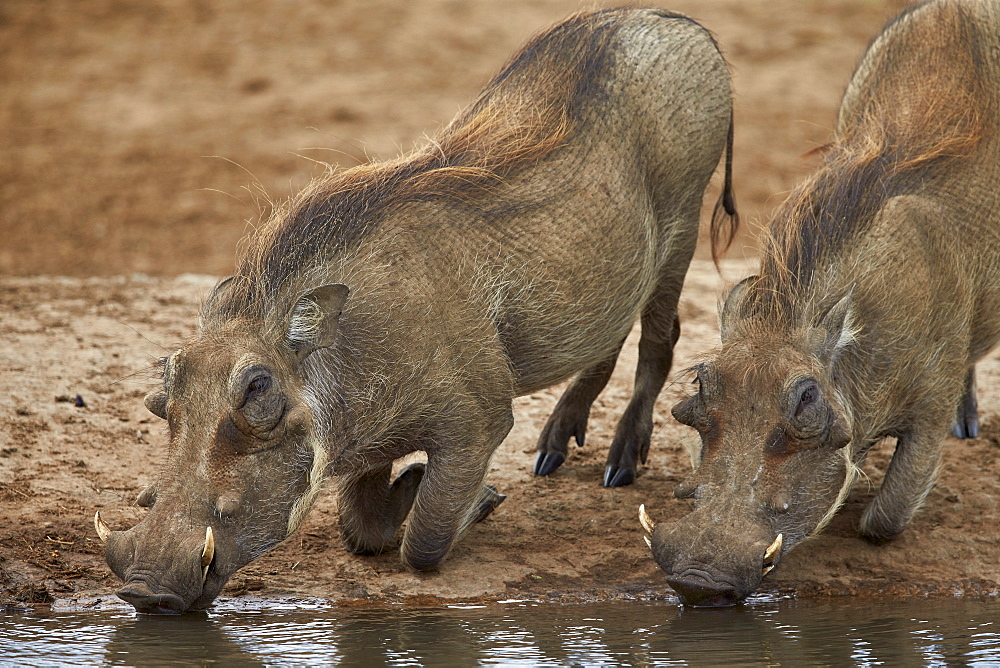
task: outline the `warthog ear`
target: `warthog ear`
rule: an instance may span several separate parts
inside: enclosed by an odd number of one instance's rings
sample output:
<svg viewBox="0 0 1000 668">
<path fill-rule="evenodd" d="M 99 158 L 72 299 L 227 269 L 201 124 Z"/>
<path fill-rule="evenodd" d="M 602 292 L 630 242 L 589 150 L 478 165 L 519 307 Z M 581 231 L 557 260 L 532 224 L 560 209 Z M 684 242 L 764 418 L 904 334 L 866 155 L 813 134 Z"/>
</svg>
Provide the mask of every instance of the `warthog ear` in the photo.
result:
<svg viewBox="0 0 1000 668">
<path fill-rule="evenodd" d="M 853 316 L 853 287 L 822 316 L 811 339 L 812 353 L 828 367 L 833 364 L 839 354 L 856 341 L 859 328 Z"/>
<path fill-rule="evenodd" d="M 738 307 L 748 285 L 752 281 L 757 279 L 758 275 L 752 275 L 743 279 L 732 288 L 724 301 L 719 305 L 719 325 L 721 338 L 723 342 L 727 339 L 732 332 L 732 327 L 734 319 L 739 311 Z"/>
<path fill-rule="evenodd" d="M 205 324 L 205 316 L 214 310 L 221 297 L 232 287 L 232 283 L 235 276 L 229 276 L 220 280 L 215 286 L 212 291 L 206 298 L 202 305 L 199 323 L 199 328 L 204 330 Z"/>
<path fill-rule="evenodd" d="M 334 342 L 339 324 L 339 317 L 350 290 L 344 284 L 329 284 L 317 288 L 304 294 L 296 303 L 289 314 L 286 331 L 286 342 L 299 358 L 303 359 L 317 349 L 331 346 Z"/>
</svg>

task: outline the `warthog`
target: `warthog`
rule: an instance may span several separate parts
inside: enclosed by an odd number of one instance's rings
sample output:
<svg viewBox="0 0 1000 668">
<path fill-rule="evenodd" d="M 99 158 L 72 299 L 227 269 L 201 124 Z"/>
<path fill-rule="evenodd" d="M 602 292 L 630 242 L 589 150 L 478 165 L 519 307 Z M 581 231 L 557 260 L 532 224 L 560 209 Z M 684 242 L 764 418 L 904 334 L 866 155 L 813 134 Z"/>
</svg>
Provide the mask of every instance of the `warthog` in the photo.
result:
<svg viewBox="0 0 1000 668">
<path fill-rule="evenodd" d="M 280 543 L 300 524 L 328 474 L 336 477 L 342 537 L 349 551 L 368 555 L 394 548 L 407 515 L 400 550 L 403 563 L 419 571 L 436 567 L 467 528 L 486 517 L 504 498 L 484 482 L 491 456 L 513 425 L 512 399 L 580 374 L 560 402 L 543 435 L 544 470 L 555 468 L 572 434 L 582 440 L 590 404 L 607 381 L 622 343 L 638 316 L 643 324 L 636 389 L 611 451 L 612 485 L 630 481 L 649 444 L 652 404 L 666 377 L 678 328 L 675 305 L 695 245 L 703 192 L 732 135 L 729 71 L 709 33 L 686 17 L 664 11 L 625 9 L 580 14 L 549 30 L 523 48 L 435 140 L 405 158 L 326 175 L 287 204 L 250 237 L 236 273 L 216 286 L 203 307 L 198 335 L 163 361 L 163 387 L 146 396 L 146 407 L 169 422 L 170 456 L 157 481 L 137 498 L 149 514 L 130 531 L 112 532 L 97 518 L 110 568 L 126 583 L 117 594 L 143 612 L 166 612 L 205 608 L 236 570 Z M 728 161 L 720 214 L 713 219 L 713 239 L 720 243 L 735 230 Z M 391 480 L 393 461 L 420 450 L 428 457 Z"/>
<path fill-rule="evenodd" d="M 885 436 L 897 439 L 891 463 L 859 526 L 860 535 L 877 543 L 894 537 L 903 530 L 935 482 L 944 439 L 959 410 L 959 433 L 975 434 L 972 365 L 1000 339 L 1000 225 L 998 109 L 1000 101 L 1000 4 L 972 0 L 923 3 L 898 16 L 869 46 L 844 96 L 834 139 L 816 173 L 796 189 L 775 213 L 764 246 L 759 272 L 735 286 L 720 309 L 721 348 L 693 368 L 697 393 L 672 408 L 675 418 L 701 434 L 700 466 L 674 490 L 677 497 L 694 499 L 694 510 L 681 520 L 656 526 L 641 508 L 640 517 L 651 534 L 651 551 L 685 604 L 728 605 L 752 593 L 788 550 L 823 527 L 843 502 L 870 447 Z"/>
</svg>

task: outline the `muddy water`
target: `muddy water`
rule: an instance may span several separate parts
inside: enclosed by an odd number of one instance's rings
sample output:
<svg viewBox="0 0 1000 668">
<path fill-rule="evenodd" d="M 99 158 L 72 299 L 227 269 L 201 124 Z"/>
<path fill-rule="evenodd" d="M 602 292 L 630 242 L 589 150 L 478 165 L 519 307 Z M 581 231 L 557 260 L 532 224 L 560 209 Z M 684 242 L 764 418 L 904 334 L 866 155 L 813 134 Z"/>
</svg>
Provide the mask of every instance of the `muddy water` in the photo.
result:
<svg viewBox="0 0 1000 668">
<path fill-rule="evenodd" d="M 1000 601 L 928 600 L 899 603 L 875 603 L 840 599 L 828 602 L 760 600 L 734 609 L 690 611 L 669 603 L 622 602 L 563 606 L 523 602 L 430 608 L 398 606 L 343 608 L 308 602 L 259 601 L 250 605 L 224 601 L 209 613 L 174 617 L 147 617 L 123 609 L 85 612 L 0 612 L 0 665 L 334 665 L 459 666 L 488 665 L 757 665 L 780 666 L 825 665 L 1000 665 Z"/>
</svg>

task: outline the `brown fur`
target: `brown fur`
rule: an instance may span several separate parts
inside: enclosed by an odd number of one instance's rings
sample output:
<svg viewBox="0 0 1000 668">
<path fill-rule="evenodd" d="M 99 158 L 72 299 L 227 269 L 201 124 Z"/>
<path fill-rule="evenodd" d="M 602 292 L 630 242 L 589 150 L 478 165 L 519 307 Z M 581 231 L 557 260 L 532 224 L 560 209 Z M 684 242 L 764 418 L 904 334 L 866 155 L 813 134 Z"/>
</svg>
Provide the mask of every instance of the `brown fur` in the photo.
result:
<svg viewBox="0 0 1000 668">
<path fill-rule="evenodd" d="M 405 158 L 326 175 L 282 208 L 250 238 L 234 276 L 220 283 L 203 306 L 200 334 L 171 357 L 164 389 L 146 403 L 170 419 L 172 454 L 147 520 L 108 539 L 108 562 L 127 581 L 123 596 L 141 609 L 206 605 L 233 571 L 296 529 L 328 474 L 336 476 L 342 536 L 349 551 L 377 553 L 399 545 L 405 563 L 417 569 L 436 568 L 459 537 L 504 499 L 484 482 L 491 455 L 512 427 L 512 398 L 575 376 L 540 439 L 538 473 L 548 474 L 565 459 L 568 438 L 583 439 L 591 403 L 606 382 L 625 337 L 638 316 L 643 324 L 636 389 L 611 446 L 606 484 L 629 484 L 650 445 L 653 403 L 666 378 L 679 328 L 675 307 L 697 237 L 702 194 L 732 135 L 728 70 L 711 36 L 690 19 L 658 10 L 621 9 L 579 14 L 536 38 L 489 83 L 477 100 L 436 138 Z M 167 556 L 179 530 L 190 547 L 205 535 L 204 523 L 214 527 L 219 548 L 201 589 L 193 555 Z M 414 451 L 426 451 L 428 461 L 391 480 L 392 461 Z M 721 211 L 733 213 L 729 157 Z M 211 453 L 226 453 L 232 466 L 215 467 Z M 731 236 L 717 217 L 712 237 Z"/>
<path fill-rule="evenodd" d="M 878 543 L 901 532 L 933 486 L 940 459 L 941 441 L 956 418 L 975 421 L 968 413 L 972 364 L 1000 340 L 1000 206 L 995 184 L 1000 173 L 1000 61 L 1000 5 L 984 0 L 944 0 L 918 5 L 894 20 L 870 46 L 845 93 L 835 137 L 820 168 L 778 208 L 767 235 L 759 273 L 734 287 L 720 313 L 723 347 L 696 370 L 702 393 L 675 407 L 675 416 L 701 431 L 705 448 L 699 469 L 680 491 L 698 498 L 695 511 L 679 523 L 656 528 L 653 553 L 688 598 L 732 601 L 752 591 L 777 560 L 761 565 L 763 551 L 781 534 L 784 552 L 822 528 L 843 501 L 870 446 L 887 436 L 898 440 L 894 456 L 876 496 L 862 517 L 860 533 Z M 777 457 L 774 434 L 783 434 L 794 447 Z"/>
<path fill-rule="evenodd" d="M 877 41 L 855 75 L 842 105 L 837 136 L 824 150 L 824 165 L 798 187 L 777 211 L 763 241 L 762 275 L 768 281 L 755 289 L 764 294 L 786 296 L 791 303 L 797 300 L 799 284 L 807 284 L 813 271 L 825 263 L 838 259 L 846 246 L 863 235 L 882 205 L 894 196 L 928 189 L 927 179 L 952 180 L 957 161 L 968 161 L 995 130 L 996 113 L 992 81 L 990 45 L 978 31 L 968 9 L 955 2 L 911 9 L 887 27 L 893 39 L 885 44 Z M 921 13 L 921 21 L 911 20 L 913 12 Z M 939 26 L 952 26 L 953 30 L 942 32 Z M 933 21 L 923 15 L 934 12 Z"/>
</svg>

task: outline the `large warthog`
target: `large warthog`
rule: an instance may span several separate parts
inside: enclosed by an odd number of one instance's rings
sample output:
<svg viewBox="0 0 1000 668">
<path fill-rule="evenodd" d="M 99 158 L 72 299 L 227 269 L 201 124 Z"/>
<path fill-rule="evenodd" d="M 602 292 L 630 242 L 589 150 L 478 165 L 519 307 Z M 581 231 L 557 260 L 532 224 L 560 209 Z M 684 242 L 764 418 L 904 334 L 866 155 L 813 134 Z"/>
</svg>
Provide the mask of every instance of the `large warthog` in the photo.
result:
<svg viewBox="0 0 1000 668">
<path fill-rule="evenodd" d="M 570 436 L 582 441 L 591 403 L 607 381 L 621 346 L 638 316 L 643 324 L 636 389 L 611 448 L 608 485 L 630 482 L 650 443 L 652 404 L 666 378 L 679 329 L 675 306 L 697 237 L 702 194 L 731 136 L 731 94 L 727 67 L 709 33 L 686 17 L 662 11 L 629 9 L 580 14 L 546 32 L 522 49 L 435 141 L 405 158 L 329 174 L 288 203 L 250 238 L 235 275 L 220 282 L 202 308 L 199 334 L 163 361 L 163 386 L 146 396 L 147 408 L 169 422 L 170 446 L 166 467 L 136 501 L 150 512 L 131 530 L 112 532 L 96 517 L 108 563 L 125 584 L 117 594 L 143 612 L 182 611 L 207 607 L 233 573 L 286 538 L 301 523 L 327 476 L 336 476 L 342 537 L 349 551 L 368 555 L 395 548 L 403 521 L 401 560 L 413 569 L 433 569 L 471 525 L 487 516 L 504 497 L 483 483 L 491 456 L 513 425 L 512 399 L 575 376 L 541 436 L 540 474 L 561 464 Z M 727 159 L 721 214 L 713 219 L 713 240 L 720 243 L 735 230 Z M 427 460 L 391 479 L 393 461 L 413 451 L 426 451 Z"/>
<path fill-rule="evenodd" d="M 945 436 L 959 414 L 957 433 L 976 434 L 972 366 L 1000 339 L 1000 136 L 1000 3 L 970 0 L 922 3 L 893 20 L 867 50 L 845 94 L 834 139 L 819 169 L 780 206 L 769 228 L 759 272 L 735 286 L 720 309 L 721 349 L 693 368 L 697 393 L 673 407 L 673 415 L 701 435 L 700 466 L 675 491 L 676 497 L 694 499 L 694 510 L 680 521 L 656 526 L 641 509 L 642 522 L 652 532 L 651 551 L 685 604 L 732 604 L 753 592 L 789 549 L 824 526 L 844 500 L 870 447 L 884 437 L 897 439 L 894 454 L 875 496 L 860 520 L 859 533 L 875 543 L 891 539 L 903 530 L 935 482 Z"/>
</svg>

